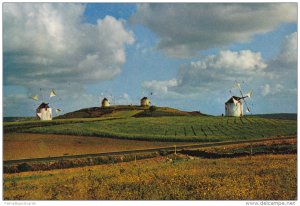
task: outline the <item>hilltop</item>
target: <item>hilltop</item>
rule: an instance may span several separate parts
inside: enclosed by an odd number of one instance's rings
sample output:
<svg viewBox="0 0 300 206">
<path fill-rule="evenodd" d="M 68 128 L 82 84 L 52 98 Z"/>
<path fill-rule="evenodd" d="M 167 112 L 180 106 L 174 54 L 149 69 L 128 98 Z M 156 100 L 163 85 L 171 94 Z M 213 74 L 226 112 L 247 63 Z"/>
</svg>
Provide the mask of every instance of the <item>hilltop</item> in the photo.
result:
<svg viewBox="0 0 300 206">
<path fill-rule="evenodd" d="M 155 106 L 145 107 L 134 105 L 113 105 L 115 106 L 103 107 L 96 107 L 86 108 L 71 112 L 59 116 L 54 119 L 84 118 L 107 117 L 118 117 L 122 118 L 129 117 L 149 117 L 172 116 L 208 116 L 199 112 L 187 112 L 172 108 L 166 107 L 159 107 Z"/>
</svg>

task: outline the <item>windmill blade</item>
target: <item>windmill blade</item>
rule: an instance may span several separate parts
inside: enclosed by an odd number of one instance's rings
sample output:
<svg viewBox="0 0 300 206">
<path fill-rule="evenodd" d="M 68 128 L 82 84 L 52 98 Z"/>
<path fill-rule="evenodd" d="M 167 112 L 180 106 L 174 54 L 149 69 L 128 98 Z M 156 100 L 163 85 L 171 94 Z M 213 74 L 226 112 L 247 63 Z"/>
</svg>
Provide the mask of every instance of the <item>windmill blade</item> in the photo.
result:
<svg viewBox="0 0 300 206">
<path fill-rule="evenodd" d="M 253 95 L 253 91 L 252 90 L 248 92 L 245 97 L 247 97 L 251 98 Z"/>
<path fill-rule="evenodd" d="M 52 89 L 50 93 L 50 98 L 56 96 L 56 94 L 54 90 Z"/>
<path fill-rule="evenodd" d="M 247 103 L 246 104 L 245 98 L 242 98 L 244 103 L 245 103 L 247 109 L 245 110 L 249 112 L 250 112 L 250 110 Z"/>
<path fill-rule="evenodd" d="M 245 100 L 245 96 L 243 94 L 239 83 L 239 90 L 244 103 L 245 103 L 247 109 L 245 110 L 248 111 L 250 112 L 250 110 Z"/>
<path fill-rule="evenodd" d="M 38 101 L 38 95 L 33 96 L 31 97 L 33 100 Z"/>
</svg>

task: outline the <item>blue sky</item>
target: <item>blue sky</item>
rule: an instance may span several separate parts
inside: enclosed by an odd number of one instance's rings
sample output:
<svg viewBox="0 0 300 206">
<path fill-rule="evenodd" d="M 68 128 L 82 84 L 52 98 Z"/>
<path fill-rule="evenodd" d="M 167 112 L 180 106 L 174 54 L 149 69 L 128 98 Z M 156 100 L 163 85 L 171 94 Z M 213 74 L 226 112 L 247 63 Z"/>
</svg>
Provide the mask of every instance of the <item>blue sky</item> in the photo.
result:
<svg viewBox="0 0 300 206">
<path fill-rule="evenodd" d="M 53 108 L 60 108 L 64 113 L 88 107 L 99 106 L 101 98 L 108 97 L 113 104 L 138 104 L 141 97 L 148 96 L 153 104 L 159 106 L 169 106 L 188 111 L 197 111 L 217 115 L 224 113 L 224 102 L 238 92 L 233 87 L 235 81 L 241 81 L 244 92 L 253 90 L 254 96 L 248 101 L 253 113 L 297 112 L 297 3 L 269 4 L 206 4 L 202 3 L 190 4 L 153 4 L 99 3 L 87 4 L 55 3 L 51 4 L 39 3 L 5 3 L 3 9 L 3 49 L 4 65 L 3 69 L 4 81 L 3 89 L 4 116 L 35 116 L 34 110 L 41 101 L 49 102 Z M 49 99 L 48 95 L 51 89 L 55 89 L 57 96 Z M 40 101 L 34 101 L 31 96 L 38 94 Z"/>
</svg>

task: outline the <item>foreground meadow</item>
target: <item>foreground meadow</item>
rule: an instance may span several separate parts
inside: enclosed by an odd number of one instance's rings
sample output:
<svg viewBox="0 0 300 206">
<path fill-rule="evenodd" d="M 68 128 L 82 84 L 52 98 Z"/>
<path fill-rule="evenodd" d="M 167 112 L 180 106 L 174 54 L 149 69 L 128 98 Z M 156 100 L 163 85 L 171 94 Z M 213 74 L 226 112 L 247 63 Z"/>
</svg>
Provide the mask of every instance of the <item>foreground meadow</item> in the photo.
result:
<svg viewBox="0 0 300 206">
<path fill-rule="evenodd" d="M 296 154 L 286 154 L 284 155 L 260 155 L 251 157 L 212 159 L 176 160 L 171 162 L 167 161 L 167 157 L 161 157 L 133 162 L 69 169 L 35 172 L 28 172 L 13 174 L 4 174 L 4 200 L 11 200 L 126 200 L 228 200 L 296 200 L 297 190 Z"/>
</svg>

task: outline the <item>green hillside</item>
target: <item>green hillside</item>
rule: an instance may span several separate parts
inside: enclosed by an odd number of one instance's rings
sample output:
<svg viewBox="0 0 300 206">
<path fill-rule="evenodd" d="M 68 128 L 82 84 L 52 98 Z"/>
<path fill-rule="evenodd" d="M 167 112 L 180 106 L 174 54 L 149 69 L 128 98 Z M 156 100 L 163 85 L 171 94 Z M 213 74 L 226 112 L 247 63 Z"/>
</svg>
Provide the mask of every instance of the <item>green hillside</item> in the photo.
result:
<svg viewBox="0 0 300 206">
<path fill-rule="evenodd" d="M 56 117 L 55 119 L 61 119 L 80 118 L 84 118 L 107 117 L 125 118 L 130 117 L 150 117 L 171 116 L 188 116 L 192 115 L 195 116 L 199 115 L 203 115 L 203 114 L 195 112 L 186 112 L 171 108 L 165 107 L 159 107 L 153 106 L 147 107 L 143 107 L 135 105 L 114 105 L 116 106 L 104 107 L 97 107 L 87 108 L 72 112 Z"/>
<path fill-rule="evenodd" d="M 176 116 L 158 117 L 136 118 L 132 117 L 120 119 L 113 119 L 98 121 L 92 121 L 77 123 L 62 124 L 42 127 L 34 127 L 26 130 L 24 132 L 58 134 L 67 134 L 85 136 L 93 136 L 143 140 L 158 141 L 197 141 L 201 142 L 208 141 L 222 141 L 248 139 L 252 139 L 268 137 L 273 137 L 287 135 L 295 135 L 297 131 L 297 122 L 290 120 L 282 120 L 268 119 L 257 117 L 242 117 L 244 118 L 226 117 L 196 116 Z"/>
<path fill-rule="evenodd" d="M 3 122 L 19 122 L 30 121 L 34 121 L 39 119 L 36 117 L 3 117 Z"/>
<path fill-rule="evenodd" d="M 4 132 L 21 132 L 28 128 L 49 126 L 54 125 L 58 125 L 78 123 L 100 121 L 116 119 L 122 119 L 132 117 L 151 117 L 174 116 L 201 116 L 205 115 L 198 112 L 186 112 L 171 108 L 165 107 L 158 107 L 152 106 L 148 107 L 144 107 L 133 105 L 115 105 L 117 106 L 104 107 L 97 107 L 87 108 L 68 113 L 54 118 L 52 121 L 41 121 L 36 118 L 27 119 L 21 118 L 8 118 L 12 121 L 4 121 Z"/>
<path fill-rule="evenodd" d="M 55 134 L 65 134 L 85 136 L 94 136 L 155 141 L 196 141 L 200 142 L 211 141 L 220 141 L 250 139 L 291 135 L 297 134 L 297 121 L 289 120 L 266 118 L 256 116 L 232 117 L 220 117 L 204 115 L 198 112 L 186 112 L 171 108 L 165 107 L 145 107 L 130 105 L 122 105 L 120 106 L 112 106 L 104 108 L 96 107 L 83 109 L 65 114 L 56 118 L 52 121 L 39 121 L 7 122 L 4 123 L 4 132 L 25 132 Z"/>
</svg>

